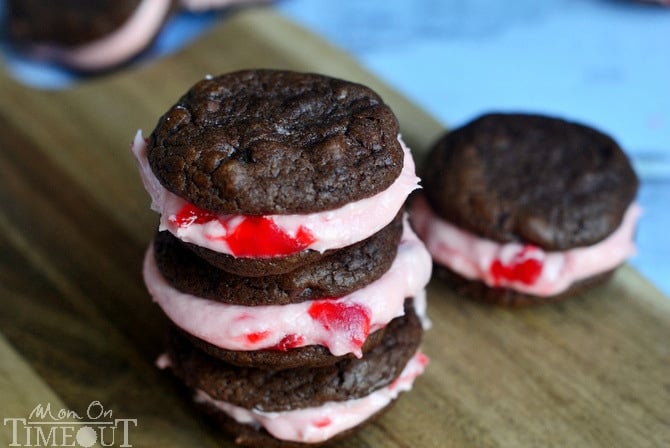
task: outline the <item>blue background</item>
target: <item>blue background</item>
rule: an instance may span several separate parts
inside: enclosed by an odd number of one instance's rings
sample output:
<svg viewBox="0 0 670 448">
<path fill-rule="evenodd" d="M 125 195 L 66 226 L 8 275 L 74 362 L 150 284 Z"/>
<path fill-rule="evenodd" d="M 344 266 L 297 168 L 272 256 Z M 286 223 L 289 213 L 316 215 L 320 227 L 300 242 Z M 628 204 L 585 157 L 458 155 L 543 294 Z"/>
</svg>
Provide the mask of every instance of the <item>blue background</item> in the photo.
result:
<svg viewBox="0 0 670 448">
<path fill-rule="evenodd" d="M 524 111 L 555 115 L 589 124 L 613 136 L 629 154 L 642 181 L 639 198 L 644 210 L 637 237 L 639 252 L 630 262 L 670 296 L 670 238 L 665 230 L 670 221 L 670 29 L 670 8 L 622 0 L 442 0 L 339 0 L 335 2 L 312 0 L 282 0 L 273 5 L 278 11 L 354 55 L 364 66 L 424 108 L 452 129 L 487 111 Z M 168 23 L 151 50 L 140 62 L 144 63 L 186 45 L 210 26 L 227 18 L 224 13 L 180 14 Z M 74 76 L 55 67 L 25 60 L 4 44 L 3 49 L 5 65 L 14 76 L 31 85 L 42 88 L 66 88 L 78 80 Z"/>
</svg>

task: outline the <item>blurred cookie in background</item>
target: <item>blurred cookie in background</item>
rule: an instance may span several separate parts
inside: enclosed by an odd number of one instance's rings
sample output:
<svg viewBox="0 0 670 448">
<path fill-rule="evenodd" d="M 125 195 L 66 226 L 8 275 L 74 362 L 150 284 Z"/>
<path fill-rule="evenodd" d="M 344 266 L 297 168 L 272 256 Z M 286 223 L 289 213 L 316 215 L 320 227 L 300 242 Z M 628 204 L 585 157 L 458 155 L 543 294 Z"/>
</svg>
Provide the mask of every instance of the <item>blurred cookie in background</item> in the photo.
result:
<svg viewBox="0 0 670 448">
<path fill-rule="evenodd" d="M 239 4 L 270 4 L 272 0 L 179 0 L 180 5 L 185 9 L 189 11 L 196 12 L 209 11 L 223 8 Z"/>
<path fill-rule="evenodd" d="M 543 303 L 567 297 L 603 281 L 635 251 L 634 236 L 640 209 L 635 200 L 639 181 L 627 156 L 611 137 L 589 126 L 543 115 L 511 113 L 489 113 L 444 135 L 432 147 L 421 174 L 424 188 L 412 204 L 412 219 L 418 235 L 423 239 L 436 264 L 436 273 L 458 292 L 469 297 L 499 304 L 516 306 Z"/>
<path fill-rule="evenodd" d="M 7 0 L 7 33 L 10 41 L 19 51 L 32 58 L 57 63 L 73 70 L 84 72 L 95 72 L 107 70 L 122 65 L 148 48 L 168 18 L 176 10 L 176 5 L 170 0 L 64 0 L 57 2 L 46 2 L 39 0 Z"/>
<path fill-rule="evenodd" d="M 99 73 L 118 68 L 133 60 L 150 48 L 169 19 L 182 11 L 197 13 L 218 10 L 237 4 L 268 3 L 251 0 L 63 0 L 56 2 L 48 2 L 41 0 L 6 0 L 6 37 L 14 49 L 27 58 L 55 64 L 83 74 Z"/>
</svg>

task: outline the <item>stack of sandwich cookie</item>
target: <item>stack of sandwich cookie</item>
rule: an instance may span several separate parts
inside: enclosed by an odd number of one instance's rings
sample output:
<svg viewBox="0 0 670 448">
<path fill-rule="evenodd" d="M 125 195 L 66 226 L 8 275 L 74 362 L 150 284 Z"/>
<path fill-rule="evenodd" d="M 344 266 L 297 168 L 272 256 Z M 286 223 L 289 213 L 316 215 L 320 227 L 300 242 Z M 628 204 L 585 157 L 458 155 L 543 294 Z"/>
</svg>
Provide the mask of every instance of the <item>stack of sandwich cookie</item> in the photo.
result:
<svg viewBox="0 0 670 448">
<path fill-rule="evenodd" d="M 612 138 L 590 127 L 556 118 L 524 114 L 487 114 L 441 137 L 430 151 L 422 174 L 424 189 L 412 204 L 412 222 L 436 262 L 436 273 L 463 295 L 501 304 L 524 305 L 545 302 L 569 296 L 604 280 L 636 250 L 632 240 L 641 209 L 634 201 L 639 182 L 626 155 Z"/>
<path fill-rule="evenodd" d="M 399 137 L 397 119 L 376 93 L 361 85 L 314 74 L 266 70 L 250 70 L 203 79 L 189 90 L 160 120 L 147 141 L 138 133 L 132 145 L 144 184 L 160 217 L 159 229 L 145 257 L 144 278 L 151 295 L 173 323 L 167 354 L 160 358 L 160 366 L 168 367 L 194 392 L 196 401 L 240 444 L 251 446 L 289 446 L 296 443 L 319 443 L 341 435 L 379 414 L 422 373 L 428 359 L 418 350 L 426 318 L 424 288 L 431 274 L 431 258 L 403 215 L 403 204 L 418 182 L 410 152 Z"/>
</svg>

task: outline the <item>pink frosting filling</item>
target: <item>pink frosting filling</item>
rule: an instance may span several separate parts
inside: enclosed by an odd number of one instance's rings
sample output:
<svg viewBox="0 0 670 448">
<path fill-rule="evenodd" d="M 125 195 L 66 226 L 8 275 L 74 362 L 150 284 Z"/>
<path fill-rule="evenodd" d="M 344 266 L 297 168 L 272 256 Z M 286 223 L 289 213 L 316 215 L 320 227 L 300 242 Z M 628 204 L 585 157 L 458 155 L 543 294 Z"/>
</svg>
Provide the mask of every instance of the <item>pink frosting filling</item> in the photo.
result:
<svg viewBox="0 0 670 448">
<path fill-rule="evenodd" d="M 262 427 L 276 438 L 282 440 L 309 443 L 315 443 L 325 441 L 342 432 L 358 425 L 385 407 L 403 391 L 408 391 L 412 388 L 415 378 L 422 374 L 429 360 L 422 352 L 417 352 L 410 360 L 396 380 L 388 386 L 377 390 L 365 397 L 342 402 L 329 402 L 321 406 L 281 412 L 264 412 L 259 410 L 242 408 L 229 403 L 214 399 L 201 390 L 196 391 L 195 401 L 213 405 L 240 423 L 249 424 L 257 428 Z"/>
<path fill-rule="evenodd" d="M 633 237 L 637 221 L 641 213 L 641 209 L 635 202 L 629 206 L 619 227 L 605 239 L 591 246 L 574 248 L 566 251 L 546 252 L 536 246 L 513 243 L 502 244 L 478 237 L 464 230 L 450 224 L 435 215 L 423 197 L 418 197 L 412 204 L 412 221 L 435 261 L 466 278 L 481 281 L 492 287 L 503 287 L 538 296 L 549 296 L 558 294 L 566 290 L 575 282 L 613 269 L 622 263 L 635 252 Z"/>
<path fill-rule="evenodd" d="M 112 33 L 98 40 L 73 48 L 51 45 L 34 45 L 34 51 L 36 56 L 48 59 L 58 60 L 66 63 L 71 66 L 86 70 L 98 70 L 118 64 L 130 58 L 145 47 L 157 33 L 170 9 L 170 1 L 164 0 L 143 0 L 139 5 L 136 10 L 121 27 Z"/>
<path fill-rule="evenodd" d="M 183 293 L 172 287 L 163 277 L 156 266 L 152 248 L 147 251 L 144 264 L 144 276 L 147 287 L 154 299 L 173 322 L 187 332 L 216 346 L 230 350 L 245 351 L 272 348 L 280 350 L 309 345 L 324 345 L 336 356 L 352 353 L 361 357 L 361 347 L 370 333 L 383 327 L 396 317 L 403 315 L 404 298 L 414 297 L 417 313 L 425 313 L 425 296 L 423 290 L 431 275 L 432 262 L 429 254 L 405 220 L 403 233 L 396 257 L 391 267 L 382 277 L 365 287 L 341 298 L 327 298 L 287 305 L 261 306 L 251 307 L 226 304 Z"/>
<path fill-rule="evenodd" d="M 295 251 L 310 249 L 322 252 L 329 249 L 341 248 L 365 239 L 380 230 L 394 219 L 410 192 L 418 188 L 418 178 L 415 174 L 415 166 L 410 151 L 398 136 L 404 152 L 404 165 L 400 175 L 389 188 L 371 197 L 350 203 L 337 209 L 305 215 L 269 215 L 264 217 L 289 238 L 295 240 L 302 240 L 306 243 L 298 246 Z M 164 188 L 151 170 L 147 157 L 146 143 L 139 130 L 132 144 L 132 150 L 137 160 L 143 183 L 152 200 L 151 208 L 160 214 L 160 230 L 167 230 L 182 240 L 218 252 L 238 256 L 226 240 L 244 220 L 245 216 L 212 216 L 206 219 L 180 219 L 184 209 L 189 206 L 188 202 Z"/>
</svg>

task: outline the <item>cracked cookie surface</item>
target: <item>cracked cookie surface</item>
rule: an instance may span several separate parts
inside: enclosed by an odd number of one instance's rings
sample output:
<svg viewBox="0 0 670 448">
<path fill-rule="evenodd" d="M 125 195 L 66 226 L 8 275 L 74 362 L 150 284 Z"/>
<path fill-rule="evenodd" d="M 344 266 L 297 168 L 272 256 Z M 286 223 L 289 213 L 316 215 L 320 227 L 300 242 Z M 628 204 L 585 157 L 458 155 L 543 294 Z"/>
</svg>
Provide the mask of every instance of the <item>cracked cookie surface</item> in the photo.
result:
<svg viewBox="0 0 670 448">
<path fill-rule="evenodd" d="M 377 94 L 365 86 L 316 74 L 269 70 L 247 70 L 205 79 L 193 86 L 159 121 L 148 142 L 148 158 L 152 169 L 165 188 L 203 209 L 222 214 L 264 215 L 271 214 L 300 214 L 333 209 L 383 191 L 399 176 L 403 163 L 403 151 L 398 140 L 398 122 L 390 109 Z"/>
<path fill-rule="evenodd" d="M 433 210 L 443 219 L 482 237 L 499 242 L 522 242 L 536 245 L 548 251 L 559 251 L 593 244 L 605 238 L 618 227 L 638 188 L 638 179 L 626 155 L 612 138 L 590 127 L 555 118 L 523 114 L 487 114 L 443 136 L 434 146 L 426 160 L 422 174 L 425 195 Z"/>
</svg>

